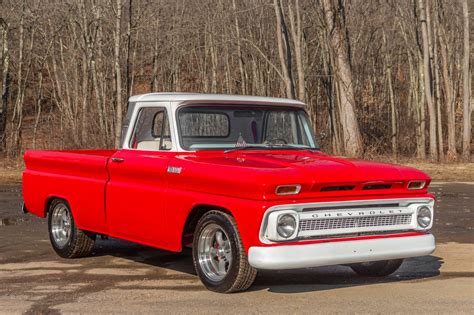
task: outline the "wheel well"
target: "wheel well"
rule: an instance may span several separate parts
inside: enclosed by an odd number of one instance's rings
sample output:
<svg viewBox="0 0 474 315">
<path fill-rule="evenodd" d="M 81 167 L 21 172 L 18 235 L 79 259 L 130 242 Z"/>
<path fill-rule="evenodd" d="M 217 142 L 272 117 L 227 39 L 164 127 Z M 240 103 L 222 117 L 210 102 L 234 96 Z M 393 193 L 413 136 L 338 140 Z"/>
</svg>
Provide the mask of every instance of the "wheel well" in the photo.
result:
<svg viewBox="0 0 474 315">
<path fill-rule="evenodd" d="M 182 246 L 184 247 L 190 244 L 192 244 L 192 240 L 194 232 L 198 222 L 207 212 L 215 210 L 223 212 L 228 214 L 232 216 L 232 213 L 227 209 L 215 205 L 201 204 L 203 205 L 198 205 L 193 208 L 189 213 L 185 223 L 182 235 Z"/>
<path fill-rule="evenodd" d="M 44 211 L 44 217 L 47 217 L 49 213 L 49 209 L 51 205 L 52 202 L 56 200 L 60 200 L 64 201 L 69 207 L 69 204 L 67 200 L 63 198 L 55 196 L 50 196 L 46 201 Z"/>
</svg>

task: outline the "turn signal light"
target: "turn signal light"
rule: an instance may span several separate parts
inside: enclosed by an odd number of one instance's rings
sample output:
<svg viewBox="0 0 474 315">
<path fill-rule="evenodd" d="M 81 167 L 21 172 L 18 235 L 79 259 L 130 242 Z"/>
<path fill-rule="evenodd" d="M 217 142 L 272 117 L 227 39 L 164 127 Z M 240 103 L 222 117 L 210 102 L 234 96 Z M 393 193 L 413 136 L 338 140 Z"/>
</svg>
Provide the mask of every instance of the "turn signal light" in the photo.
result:
<svg viewBox="0 0 474 315">
<path fill-rule="evenodd" d="M 297 194 L 299 193 L 301 189 L 301 185 L 281 185 L 276 187 L 275 193 L 278 195 L 292 195 Z"/>
<path fill-rule="evenodd" d="M 414 181 L 410 181 L 408 184 L 407 188 L 410 190 L 419 190 L 424 188 L 426 184 L 426 181 L 424 180 L 418 180 Z"/>
</svg>

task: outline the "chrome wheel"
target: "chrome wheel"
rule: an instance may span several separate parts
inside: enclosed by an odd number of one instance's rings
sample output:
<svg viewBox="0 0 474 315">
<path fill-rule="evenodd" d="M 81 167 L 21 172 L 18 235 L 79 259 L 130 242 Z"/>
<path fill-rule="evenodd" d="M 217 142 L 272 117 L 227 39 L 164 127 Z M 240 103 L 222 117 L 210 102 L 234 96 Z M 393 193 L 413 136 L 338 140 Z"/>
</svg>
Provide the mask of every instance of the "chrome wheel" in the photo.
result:
<svg viewBox="0 0 474 315">
<path fill-rule="evenodd" d="M 232 250 L 230 240 L 226 232 L 217 224 L 209 224 L 202 230 L 198 240 L 198 262 L 203 272 L 207 278 L 213 281 L 220 281 L 225 278 L 232 265 Z"/>
<path fill-rule="evenodd" d="M 66 246 L 70 239 L 71 235 L 71 215 L 66 205 L 60 203 L 56 205 L 51 213 L 51 233 L 53 237 L 54 241 L 58 247 L 62 248 Z"/>
</svg>

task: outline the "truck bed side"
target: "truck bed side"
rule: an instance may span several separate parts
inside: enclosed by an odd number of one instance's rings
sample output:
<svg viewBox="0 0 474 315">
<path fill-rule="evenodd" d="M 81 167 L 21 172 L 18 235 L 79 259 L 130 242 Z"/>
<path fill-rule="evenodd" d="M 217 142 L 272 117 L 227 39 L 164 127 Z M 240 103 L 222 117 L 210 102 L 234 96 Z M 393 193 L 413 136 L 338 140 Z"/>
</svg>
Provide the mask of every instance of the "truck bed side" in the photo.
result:
<svg viewBox="0 0 474 315">
<path fill-rule="evenodd" d="M 26 209 L 31 213 L 41 217 L 45 217 L 49 202 L 55 198 L 61 198 L 67 200 L 72 210 L 75 221 L 79 228 L 92 231 L 106 233 L 107 229 L 105 213 L 105 186 L 109 178 L 107 168 L 108 159 L 117 151 L 113 150 L 77 150 L 75 151 L 27 151 L 24 158 L 26 166 L 23 176 L 23 193 Z"/>
</svg>

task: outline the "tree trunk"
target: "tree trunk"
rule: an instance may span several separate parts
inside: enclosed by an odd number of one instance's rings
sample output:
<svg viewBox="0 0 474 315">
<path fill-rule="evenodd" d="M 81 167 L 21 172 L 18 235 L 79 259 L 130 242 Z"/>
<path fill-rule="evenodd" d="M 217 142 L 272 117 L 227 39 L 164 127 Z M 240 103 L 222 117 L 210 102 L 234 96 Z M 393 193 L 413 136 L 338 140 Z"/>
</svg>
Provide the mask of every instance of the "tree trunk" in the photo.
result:
<svg viewBox="0 0 474 315">
<path fill-rule="evenodd" d="M 455 101 L 453 89 L 452 84 L 453 77 L 449 70 L 448 61 L 448 57 L 446 33 L 444 28 L 438 19 L 438 24 L 440 27 L 438 34 L 440 45 L 441 71 L 443 78 L 444 97 L 444 101 L 446 108 L 447 132 L 447 149 L 446 158 L 451 161 L 455 161 L 457 158 L 456 142 L 455 109 Z"/>
<path fill-rule="evenodd" d="M 238 18 L 237 13 L 236 3 L 235 0 L 232 0 L 232 4 L 234 16 L 234 24 L 236 35 L 237 54 L 239 67 L 240 79 L 240 84 L 241 92 L 243 95 L 247 94 L 247 82 L 242 53 L 241 37 L 240 32 L 240 27 Z"/>
<path fill-rule="evenodd" d="M 129 97 L 131 93 L 131 84 L 132 80 L 131 75 L 131 69 L 130 54 L 132 47 L 132 35 L 131 31 L 132 27 L 132 18 L 133 4 L 133 0 L 129 0 L 128 11 L 127 35 L 127 43 L 126 64 L 126 81 L 127 97 Z"/>
<path fill-rule="evenodd" d="M 279 57 L 285 84 L 286 92 L 286 97 L 294 99 L 295 97 L 295 91 L 294 82 L 292 74 L 292 65 L 291 48 L 290 46 L 288 32 L 284 18 L 282 7 L 281 0 L 274 0 L 274 6 L 276 18 L 277 43 L 278 45 Z"/>
<path fill-rule="evenodd" d="M 290 21 L 291 31 L 295 52 L 295 57 L 297 72 L 297 76 L 298 80 L 297 84 L 298 88 L 298 99 L 304 102 L 306 101 L 305 88 L 305 78 L 303 60 L 303 47 L 304 43 L 303 41 L 301 19 L 299 0 L 296 0 L 295 3 L 296 19 L 293 11 L 291 2 L 288 4 Z"/>
<path fill-rule="evenodd" d="M 23 79 L 24 45 L 24 21 L 25 11 L 26 5 L 24 0 L 22 6 L 19 29 L 19 47 L 17 69 L 17 93 L 14 106 L 12 119 L 11 119 L 13 127 L 12 128 L 12 142 L 10 155 L 16 156 L 20 153 L 21 139 L 21 127 L 23 108 L 23 102 L 24 88 Z"/>
<path fill-rule="evenodd" d="M 116 93 L 116 103 L 115 136 L 115 148 L 119 148 L 120 144 L 121 137 L 122 121 L 122 84 L 120 64 L 120 49 L 121 25 L 122 5 L 121 0 L 116 0 L 116 6 L 117 4 L 115 20 L 114 45 L 114 67 L 115 71 Z"/>
<path fill-rule="evenodd" d="M 418 103 L 418 107 L 417 111 L 419 118 L 418 117 L 419 125 L 419 143 L 420 147 L 418 153 L 419 153 L 418 157 L 422 159 L 426 159 L 426 126 L 425 103 L 425 95 L 426 91 L 424 87 L 425 82 L 424 77 L 423 58 L 420 52 L 418 52 L 418 88 L 419 92 Z"/>
<path fill-rule="evenodd" d="M 433 59 L 435 78 L 434 82 L 435 84 L 435 102 L 436 106 L 437 126 L 438 151 L 439 159 L 440 161 L 444 161 L 444 149 L 443 130 L 441 109 L 441 105 L 440 96 L 441 96 L 439 67 L 438 48 L 438 38 L 437 40 L 438 28 L 435 22 L 433 26 L 434 31 L 433 50 L 434 54 Z"/>
<path fill-rule="evenodd" d="M 471 155 L 470 150 L 471 152 L 471 113 L 472 111 L 470 103 L 470 53 L 469 30 L 469 18 L 468 5 L 467 0 L 461 0 L 462 2 L 463 19 L 464 23 L 463 28 L 463 44 L 464 48 L 463 53 L 463 63 L 462 67 L 463 79 L 463 140 L 462 153 L 464 161 L 470 161 Z"/>
<path fill-rule="evenodd" d="M 2 103 L 0 109 L 0 154 L 5 155 L 6 151 L 6 130 L 8 110 L 9 91 L 10 83 L 9 63 L 10 57 L 9 53 L 8 30 L 9 26 L 6 21 L 0 18 L 0 25 L 2 28 L 2 56 L 3 60 L 2 79 L 1 101 Z"/>
<path fill-rule="evenodd" d="M 97 22 L 96 41 L 95 47 L 97 47 L 91 61 L 92 81 L 95 97 L 97 110 L 99 114 L 99 125 L 101 133 L 102 143 L 108 147 L 116 140 L 111 135 L 111 131 L 109 127 L 109 116 L 105 104 L 105 89 L 104 87 L 105 83 L 103 71 L 101 68 L 103 61 L 102 55 L 103 41 L 102 16 L 102 12 L 100 8 L 96 3 L 92 2 L 92 9 L 94 17 Z"/>
<path fill-rule="evenodd" d="M 347 47 L 347 33 L 343 30 L 341 18 L 337 16 L 338 11 L 342 11 L 340 7 L 336 10 L 331 0 L 322 0 L 322 4 L 327 27 L 327 31 L 330 38 L 330 44 L 335 56 L 335 67 L 334 72 L 339 88 L 340 112 L 343 131 L 344 153 L 350 156 L 359 156 L 362 152 L 362 140 L 355 111 L 355 100 L 352 77 L 352 72 L 349 61 L 350 60 L 349 51 Z M 343 5 L 340 1 L 339 6 Z"/>
<path fill-rule="evenodd" d="M 154 36 L 153 55 L 153 63 L 152 78 L 150 86 L 150 92 L 158 92 L 158 72 L 159 62 L 158 58 L 159 50 L 159 36 L 158 38 L 159 33 L 158 28 L 159 30 L 159 21 L 156 21 L 156 31 Z"/>
<path fill-rule="evenodd" d="M 42 74 L 43 69 L 41 68 L 38 75 L 39 76 L 38 81 L 38 93 L 36 103 L 37 107 L 37 111 L 33 130 L 33 136 L 32 145 L 34 151 L 36 148 L 37 131 L 41 115 L 43 98 L 43 72 Z"/>
<path fill-rule="evenodd" d="M 395 102 L 393 86 L 392 79 L 392 62 L 390 54 L 387 48 L 387 42 L 385 33 L 383 30 L 383 38 L 385 55 L 387 56 L 386 65 L 386 73 L 390 104 L 391 122 L 391 134 L 392 158 L 397 161 L 398 146 L 397 141 L 397 118 Z"/>
<path fill-rule="evenodd" d="M 430 55 L 429 47 L 428 28 L 426 17 L 426 13 L 429 9 L 427 5 L 425 9 L 424 0 L 418 0 L 420 12 L 420 19 L 422 32 L 423 60 L 423 67 L 425 98 L 428 106 L 429 120 L 429 145 L 430 159 L 435 162 L 438 158 L 436 135 L 436 111 L 432 96 L 432 77 Z"/>
</svg>

